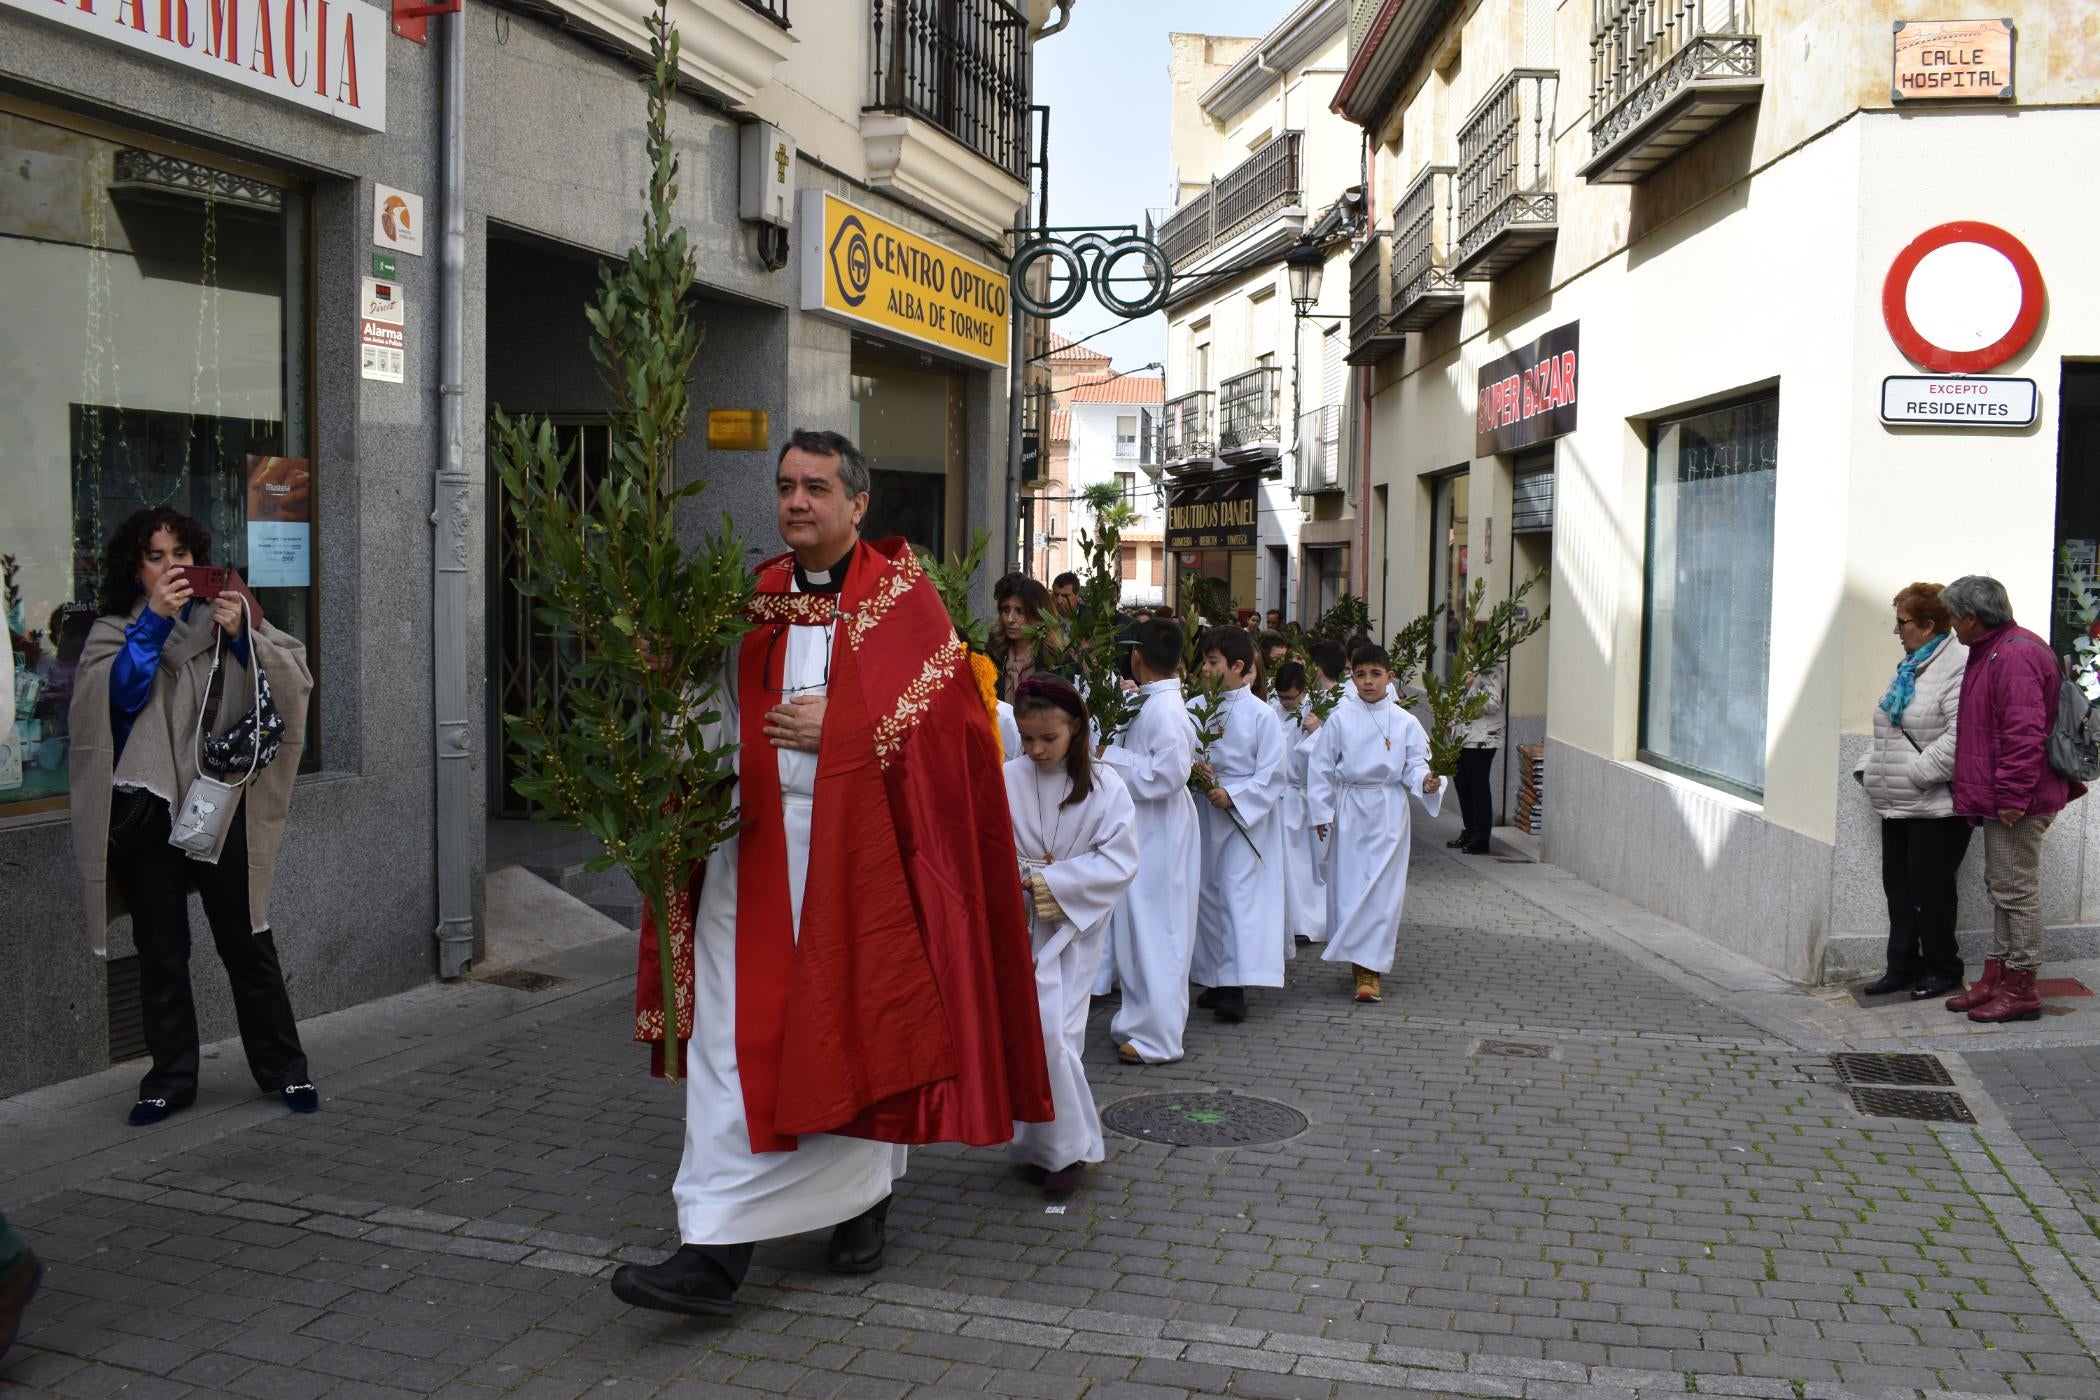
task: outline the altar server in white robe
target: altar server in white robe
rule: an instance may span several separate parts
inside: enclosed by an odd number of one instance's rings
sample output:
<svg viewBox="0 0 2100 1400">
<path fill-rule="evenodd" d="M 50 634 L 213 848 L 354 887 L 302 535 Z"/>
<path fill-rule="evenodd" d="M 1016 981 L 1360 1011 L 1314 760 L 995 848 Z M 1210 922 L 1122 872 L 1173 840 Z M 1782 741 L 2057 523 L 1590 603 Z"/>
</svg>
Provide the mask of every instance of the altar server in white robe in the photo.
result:
<svg viewBox="0 0 2100 1400">
<path fill-rule="evenodd" d="M 1392 970 L 1411 852 L 1408 793 L 1413 792 L 1432 817 L 1440 810 L 1442 779 L 1430 771 L 1428 738 L 1418 721 L 1388 698 L 1392 677 L 1386 651 L 1374 645 L 1361 648 L 1353 657 L 1352 688 L 1323 723 L 1308 761 L 1308 806 L 1315 833 L 1330 844 L 1328 940 L 1322 954 L 1326 961 L 1352 964 L 1357 1002 L 1377 1002 L 1382 996 L 1381 975 Z"/>
<path fill-rule="evenodd" d="M 1005 765 L 1005 779 L 1021 874 L 1029 896 L 1030 928 L 1043 1035 L 1056 1116 L 1046 1124 L 1017 1123 L 1010 1154 L 1053 1200 L 1077 1189 L 1085 1165 L 1104 1160 L 1101 1121 L 1086 1077 L 1083 1055 L 1092 984 L 1103 957 L 1111 915 L 1137 874 L 1140 853 L 1133 802 L 1113 768 L 1092 762 L 1091 733 L 1080 693 L 1061 679 L 1034 676 L 1017 684 L 1014 704 L 1022 754 Z"/>
<path fill-rule="evenodd" d="M 1188 785 L 1195 754 L 1196 732 L 1185 705 L 1179 673 L 1184 637 L 1172 621 L 1154 619 L 1137 627 L 1131 665 L 1142 702 L 1137 716 L 1102 753 L 1102 761 L 1122 778 L 1135 807 L 1140 847 L 1139 871 L 1111 919 L 1110 940 L 1123 998 L 1110 1027 L 1120 1058 L 1129 1064 L 1159 1064 L 1181 1059 L 1189 1005 L 1189 979 L 1195 932 L 1196 887 L 1201 871 L 1196 805 Z"/>
<path fill-rule="evenodd" d="M 1283 936 L 1285 847 L 1283 801 L 1286 788 L 1285 744 L 1281 723 L 1252 687 L 1257 675 L 1255 641 L 1242 627 L 1222 627 L 1206 633 L 1204 667 L 1224 687 L 1223 730 L 1197 765 L 1198 774 L 1212 783 L 1201 804 L 1202 872 L 1192 979 L 1209 989 L 1197 1000 L 1223 1022 L 1236 1023 L 1246 1018 L 1246 988 L 1284 986 Z"/>
<path fill-rule="evenodd" d="M 1306 773 L 1317 730 L 1305 728 L 1313 716 L 1304 664 L 1287 660 L 1277 671 L 1271 701 L 1285 739 L 1284 856 L 1284 915 L 1281 937 L 1286 958 L 1294 958 L 1299 938 L 1316 945 L 1326 940 L 1326 889 L 1315 857 L 1326 849 L 1311 829 L 1306 798 Z"/>
</svg>

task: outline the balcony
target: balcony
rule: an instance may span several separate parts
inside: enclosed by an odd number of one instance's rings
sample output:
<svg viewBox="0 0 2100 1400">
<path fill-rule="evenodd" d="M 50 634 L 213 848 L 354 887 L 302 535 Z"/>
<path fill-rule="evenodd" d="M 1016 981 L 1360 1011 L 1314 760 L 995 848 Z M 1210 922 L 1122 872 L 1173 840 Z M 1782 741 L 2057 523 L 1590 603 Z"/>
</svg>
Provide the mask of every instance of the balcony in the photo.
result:
<svg viewBox="0 0 2100 1400">
<path fill-rule="evenodd" d="M 1329 405 L 1300 415 L 1297 436 L 1297 468 L 1295 488 L 1299 495 L 1341 493 L 1346 491 L 1340 435 L 1342 414 L 1339 405 Z"/>
<path fill-rule="evenodd" d="M 1755 32 L 1750 0 L 1593 0 L 1591 159 L 1579 172 L 1590 183 L 1637 183 L 1729 117 L 1761 99 L 1760 41 Z"/>
<path fill-rule="evenodd" d="M 681 33 L 680 70 L 695 86 L 733 107 L 746 106 L 766 85 L 799 42 L 788 28 L 788 0 L 672 0 L 669 14 Z M 654 5 L 650 0 L 553 0 L 555 7 L 582 27 L 611 41 L 614 46 L 647 58 Z"/>
<path fill-rule="evenodd" d="M 1150 231 L 1176 270 L 1202 259 L 1283 210 L 1303 207 L 1302 133 L 1287 130 L 1173 213 L 1166 221 Z"/>
<path fill-rule="evenodd" d="M 1559 75 L 1549 70 L 1515 70 L 1476 108 L 1459 130 L 1460 163 L 1456 174 L 1458 243 L 1450 272 L 1460 280 L 1489 280 L 1556 239 L 1558 208 L 1553 182 L 1552 119 Z"/>
<path fill-rule="evenodd" d="M 1392 318 L 1396 331 L 1422 330 L 1463 306 L 1464 288 L 1449 266 L 1454 215 L 1452 190 L 1455 169 L 1446 165 L 1426 168 L 1399 202 L 1394 213 L 1394 256 Z"/>
<path fill-rule="evenodd" d="M 1030 135 L 1029 33 L 1027 17 L 1006 0 L 876 0 L 871 7 L 872 66 L 869 99 L 860 119 L 870 184 L 893 192 L 994 241 L 1001 239 L 1016 207 L 1026 201 Z"/>
<path fill-rule="evenodd" d="M 791 28 L 788 11 L 788 0 L 741 0 L 746 6 L 766 17 L 783 30 Z"/>
<path fill-rule="evenodd" d="M 1375 231 L 1351 259 L 1350 346 L 1347 359 L 1350 364 L 1372 364 L 1400 350 L 1406 338 L 1391 328 L 1391 232 Z"/>
<path fill-rule="evenodd" d="M 1218 454 L 1225 461 L 1239 463 L 1281 457 L 1281 369 L 1274 366 L 1265 366 L 1222 381 L 1219 393 Z"/>
<path fill-rule="evenodd" d="M 1168 473 L 1178 475 L 1187 471 L 1207 468 L 1215 457 L 1217 446 L 1214 422 L 1214 395 L 1209 391 L 1194 391 L 1167 401 L 1163 406 L 1160 459 Z"/>
</svg>

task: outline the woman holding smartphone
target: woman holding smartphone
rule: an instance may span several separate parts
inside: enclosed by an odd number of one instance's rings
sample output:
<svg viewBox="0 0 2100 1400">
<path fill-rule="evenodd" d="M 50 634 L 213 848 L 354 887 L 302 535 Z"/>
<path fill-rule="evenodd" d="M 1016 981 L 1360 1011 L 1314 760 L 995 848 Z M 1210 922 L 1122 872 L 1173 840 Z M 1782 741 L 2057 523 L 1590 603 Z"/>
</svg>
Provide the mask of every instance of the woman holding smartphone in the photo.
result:
<svg viewBox="0 0 2100 1400">
<path fill-rule="evenodd" d="M 136 512 L 117 527 L 105 553 L 99 612 L 78 665 L 70 721 L 73 738 L 72 826 L 95 952 L 105 956 L 107 923 L 129 913 L 138 954 L 145 1033 L 152 1061 L 128 1121 L 137 1126 L 156 1123 L 195 1101 L 199 1062 L 198 1032 L 189 976 L 188 892 L 197 889 L 230 981 L 243 1046 L 256 1083 L 298 1113 L 319 1107 L 266 916 L 274 862 L 287 813 L 311 686 L 302 644 L 243 609 L 244 594 L 230 586 L 208 599 L 198 596 L 197 582 L 221 583 L 209 566 L 211 539 L 203 524 L 166 507 Z M 260 666 L 286 724 L 277 756 L 232 792 L 236 809 L 214 857 L 193 856 L 169 843 L 172 813 L 198 776 L 197 723 L 208 698 L 215 645 L 222 654 L 222 699 L 207 732 L 217 736 L 238 723 L 253 704 L 252 667 Z M 247 773 L 221 774 L 232 784 Z"/>
</svg>

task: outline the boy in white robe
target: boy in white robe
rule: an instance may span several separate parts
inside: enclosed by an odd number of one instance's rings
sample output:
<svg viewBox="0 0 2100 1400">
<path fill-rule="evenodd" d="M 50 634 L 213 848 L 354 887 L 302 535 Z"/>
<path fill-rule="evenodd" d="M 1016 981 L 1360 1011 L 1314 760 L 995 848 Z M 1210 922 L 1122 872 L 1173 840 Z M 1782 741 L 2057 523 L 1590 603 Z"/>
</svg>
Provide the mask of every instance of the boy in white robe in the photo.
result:
<svg viewBox="0 0 2100 1400">
<path fill-rule="evenodd" d="M 1357 651 L 1352 665 L 1353 687 L 1324 722 L 1308 762 L 1308 807 L 1316 834 L 1330 844 L 1329 937 L 1322 958 L 1353 965 L 1356 1001 L 1377 1003 L 1382 997 L 1381 976 L 1393 966 L 1410 855 L 1410 813 L 1406 794 L 1412 790 L 1432 817 L 1440 810 L 1442 779 L 1430 772 L 1428 739 L 1419 722 L 1387 697 L 1392 683 L 1387 653 L 1373 644 Z"/>
<path fill-rule="evenodd" d="M 1136 1064 L 1166 1063 L 1183 1058 L 1200 857 L 1195 801 L 1187 786 L 1195 754 L 1196 734 L 1183 699 L 1179 673 L 1183 642 L 1179 626 L 1156 618 L 1137 627 L 1131 665 L 1143 703 L 1136 717 L 1100 756 L 1123 781 L 1134 804 L 1140 847 L 1139 871 L 1111 919 L 1110 943 L 1123 998 L 1110 1026 L 1121 1060 Z"/>
<path fill-rule="evenodd" d="M 1010 1155 L 1056 1200 L 1077 1189 L 1084 1166 L 1105 1156 L 1100 1118 L 1084 1071 L 1083 1052 L 1092 983 L 1101 962 L 1111 916 L 1138 871 L 1139 853 L 1135 810 L 1124 783 L 1109 766 L 1093 763 L 1086 711 L 1077 690 L 1059 679 L 1033 677 L 1017 685 L 1015 704 L 1022 753 L 1004 767 L 1020 869 L 1029 898 L 1030 928 L 1045 1050 L 1055 1112 L 1053 1122 L 1016 1125 Z"/>
<path fill-rule="evenodd" d="M 1223 730 L 1195 769 L 1211 785 L 1200 807 L 1202 859 L 1193 980 L 1209 989 L 1197 1000 L 1223 1022 L 1236 1023 L 1246 1018 L 1246 988 L 1284 986 L 1283 943 L 1285 841 L 1283 815 L 1285 740 L 1280 722 L 1252 687 L 1257 674 L 1255 642 L 1244 629 L 1225 626 L 1205 635 L 1204 669 L 1224 686 Z"/>
<path fill-rule="evenodd" d="M 1326 890 L 1314 854 L 1325 850 L 1311 829 L 1306 800 L 1306 767 L 1318 731 L 1305 727 L 1313 718 L 1305 669 L 1301 663 L 1286 662 L 1277 670 L 1271 704 L 1284 734 L 1286 783 L 1283 816 L 1285 856 L 1283 862 L 1284 890 L 1283 946 L 1286 959 L 1294 958 L 1299 940 L 1315 945 L 1325 941 Z"/>
</svg>

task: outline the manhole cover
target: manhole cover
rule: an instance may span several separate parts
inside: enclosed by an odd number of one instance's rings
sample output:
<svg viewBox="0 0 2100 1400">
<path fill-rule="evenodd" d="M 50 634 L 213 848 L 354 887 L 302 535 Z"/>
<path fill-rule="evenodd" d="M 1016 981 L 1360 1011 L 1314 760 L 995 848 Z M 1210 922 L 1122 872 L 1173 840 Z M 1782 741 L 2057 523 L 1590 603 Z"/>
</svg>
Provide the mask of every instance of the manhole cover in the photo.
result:
<svg viewBox="0 0 2100 1400">
<path fill-rule="evenodd" d="M 1309 1124 L 1305 1115 L 1284 1104 L 1257 1097 L 1226 1093 L 1208 1094 L 1164 1094 L 1130 1096 L 1111 1105 L 1102 1114 L 1104 1125 L 1128 1137 L 1177 1146 L 1206 1147 L 1237 1147 L 1279 1142 L 1303 1132 Z"/>
<path fill-rule="evenodd" d="M 1476 1054 L 1515 1058 L 1545 1059 L 1552 1057 L 1552 1047 L 1548 1044 L 1495 1040 L 1482 1040 L 1476 1050 Z"/>
<path fill-rule="evenodd" d="M 1925 1054 L 1889 1054 L 1839 1053 L 1829 1057 L 1846 1085 L 1950 1086 L 1955 1083 L 1948 1071 L 1934 1056 Z"/>
<path fill-rule="evenodd" d="M 1853 1088 L 1849 1090 L 1856 1107 L 1866 1115 L 1934 1122 L 1952 1122 L 1973 1124 L 1977 1121 L 1959 1094 L 1903 1088 Z"/>
<path fill-rule="evenodd" d="M 565 978 L 525 969 L 509 969 L 487 975 L 476 979 L 485 983 L 528 992 L 540 992 L 561 984 Z"/>
</svg>

